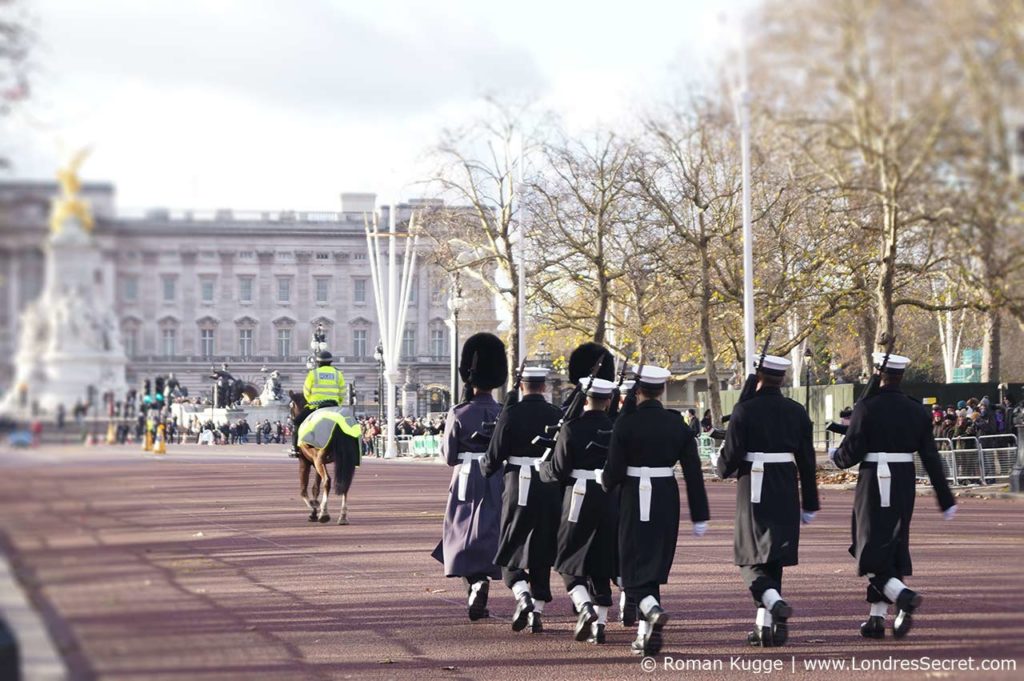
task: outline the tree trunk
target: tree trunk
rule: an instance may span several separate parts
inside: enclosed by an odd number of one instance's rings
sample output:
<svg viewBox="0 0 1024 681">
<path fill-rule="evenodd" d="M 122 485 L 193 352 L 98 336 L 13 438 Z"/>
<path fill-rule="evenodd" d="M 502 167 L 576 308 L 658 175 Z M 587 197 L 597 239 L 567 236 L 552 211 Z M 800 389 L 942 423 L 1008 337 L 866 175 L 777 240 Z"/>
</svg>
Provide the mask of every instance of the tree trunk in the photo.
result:
<svg viewBox="0 0 1024 681">
<path fill-rule="evenodd" d="M 878 350 L 883 350 L 886 340 L 894 335 L 894 322 L 895 312 L 893 303 L 896 269 L 897 239 L 898 233 L 897 208 L 893 200 L 886 200 L 883 205 L 883 237 L 881 248 L 880 269 L 876 295 L 877 313 L 877 336 L 874 340 Z M 869 361 L 868 366 L 870 371 L 871 364 Z"/>
<path fill-rule="evenodd" d="M 997 308 L 991 306 L 984 316 L 984 339 L 981 382 L 986 383 L 1000 381 L 1001 332 L 1001 311 Z"/>
<path fill-rule="evenodd" d="M 711 280 L 711 268 L 708 250 L 708 241 L 704 235 L 704 215 L 702 211 L 698 216 L 698 221 L 701 233 L 699 252 L 700 252 L 701 282 L 699 301 L 700 335 L 705 364 L 708 387 L 709 403 L 708 407 L 711 411 L 712 423 L 720 423 L 722 414 L 720 386 L 717 369 L 716 355 L 711 330 Z"/>
<path fill-rule="evenodd" d="M 608 281 L 599 268 L 598 277 L 598 303 L 596 315 L 596 324 L 593 336 L 593 341 L 603 345 L 605 341 L 610 294 Z"/>
</svg>

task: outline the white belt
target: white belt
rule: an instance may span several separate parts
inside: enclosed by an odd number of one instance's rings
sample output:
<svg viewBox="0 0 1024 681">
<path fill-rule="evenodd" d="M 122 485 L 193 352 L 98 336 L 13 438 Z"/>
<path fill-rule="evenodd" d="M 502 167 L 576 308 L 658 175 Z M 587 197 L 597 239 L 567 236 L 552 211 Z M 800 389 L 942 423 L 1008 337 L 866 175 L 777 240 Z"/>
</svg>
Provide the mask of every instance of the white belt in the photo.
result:
<svg viewBox="0 0 1024 681">
<path fill-rule="evenodd" d="M 576 480 L 573 487 L 568 519 L 568 521 L 574 523 L 578 522 L 579 513 L 587 490 L 587 480 L 595 480 L 598 484 L 602 484 L 602 469 L 591 470 L 583 469 L 573 469 L 570 476 Z"/>
<path fill-rule="evenodd" d="M 876 473 L 881 503 L 881 507 L 886 508 L 891 506 L 891 472 L 888 463 L 914 463 L 914 453 L 896 453 L 878 452 L 876 453 L 869 453 L 862 459 L 866 462 L 873 462 L 877 463 Z"/>
<path fill-rule="evenodd" d="M 750 486 L 750 499 L 751 503 L 760 503 L 763 484 L 764 466 L 767 463 L 795 463 L 795 457 L 793 453 L 778 453 L 748 452 L 745 457 L 745 460 L 752 463 Z"/>
<path fill-rule="evenodd" d="M 508 458 L 508 463 L 519 466 L 518 506 L 526 507 L 534 468 L 539 469 L 541 459 L 534 457 L 526 457 L 512 456 Z"/>
<path fill-rule="evenodd" d="M 639 500 L 640 522 L 648 522 L 650 518 L 650 511 L 652 487 L 651 478 L 661 478 L 674 477 L 674 471 L 672 467 L 637 467 L 629 466 L 626 470 L 627 476 L 632 477 L 639 478 Z"/>
<path fill-rule="evenodd" d="M 468 483 L 472 465 L 474 461 L 481 462 L 485 454 L 475 453 L 461 453 L 457 456 L 462 463 L 459 468 L 458 495 L 458 501 L 465 501 Z"/>
</svg>

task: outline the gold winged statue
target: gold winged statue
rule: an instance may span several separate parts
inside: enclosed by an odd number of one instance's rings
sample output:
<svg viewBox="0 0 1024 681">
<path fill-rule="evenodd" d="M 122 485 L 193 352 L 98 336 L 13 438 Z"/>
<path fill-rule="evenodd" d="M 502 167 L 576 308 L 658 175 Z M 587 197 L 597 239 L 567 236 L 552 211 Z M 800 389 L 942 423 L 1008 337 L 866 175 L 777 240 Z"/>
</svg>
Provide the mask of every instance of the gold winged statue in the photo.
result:
<svg viewBox="0 0 1024 681">
<path fill-rule="evenodd" d="M 66 220 L 73 217 L 77 219 L 85 231 L 92 232 L 94 225 L 94 221 L 87 202 L 80 197 L 81 182 L 78 176 L 78 170 L 91 151 L 88 147 L 75 153 L 66 166 L 58 171 L 57 178 L 61 188 L 61 196 L 55 201 L 51 214 L 50 225 L 52 233 L 60 233 Z"/>
</svg>

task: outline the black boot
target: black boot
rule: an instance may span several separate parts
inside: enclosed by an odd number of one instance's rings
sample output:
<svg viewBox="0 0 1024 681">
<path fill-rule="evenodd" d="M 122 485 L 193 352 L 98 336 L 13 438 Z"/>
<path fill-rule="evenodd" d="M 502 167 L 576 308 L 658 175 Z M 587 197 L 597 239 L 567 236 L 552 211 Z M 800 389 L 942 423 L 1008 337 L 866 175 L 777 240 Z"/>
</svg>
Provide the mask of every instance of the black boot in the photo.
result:
<svg viewBox="0 0 1024 681">
<path fill-rule="evenodd" d="M 646 613 L 640 613 L 648 623 L 649 626 L 643 640 L 643 649 L 644 655 L 650 656 L 657 655 L 662 648 L 663 642 L 662 630 L 669 620 L 668 614 L 659 606 L 654 606 Z"/>
<path fill-rule="evenodd" d="M 900 639 L 906 636 L 912 627 L 913 623 L 913 614 L 920 606 L 923 601 L 922 595 L 909 589 L 904 589 L 898 597 L 896 603 L 897 611 L 893 624 L 893 634 L 895 639 Z"/>
<path fill-rule="evenodd" d="M 753 630 L 748 633 L 747 641 L 750 646 L 757 647 L 769 648 L 774 646 L 772 627 L 765 627 L 755 626 Z"/>
<path fill-rule="evenodd" d="M 605 635 L 605 624 L 596 623 L 592 625 L 591 634 L 587 641 L 588 643 L 595 644 L 603 644 L 606 642 Z"/>
<path fill-rule="evenodd" d="M 591 625 L 597 622 L 598 617 L 592 603 L 583 603 L 578 617 L 574 632 L 574 637 L 576 641 L 582 642 L 588 639 L 591 634 Z"/>
<path fill-rule="evenodd" d="M 469 595 L 472 600 L 468 602 L 468 613 L 470 621 L 476 621 L 480 619 L 489 617 L 489 612 L 487 608 L 487 604 L 489 589 L 489 580 L 482 580 L 480 588 L 477 592 L 474 599 L 473 596 L 472 585 L 470 586 Z"/>
<path fill-rule="evenodd" d="M 529 614 L 529 625 L 531 633 L 536 634 L 541 634 L 544 630 L 542 622 L 541 613 L 535 610 Z"/>
<path fill-rule="evenodd" d="M 860 624 L 860 632 L 863 637 L 875 639 L 884 639 L 885 635 L 885 618 L 881 616 L 869 616 L 866 622 Z"/>
<path fill-rule="evenodd" d="M 772 630 L 772 643 L 774 647 L 781 647 L 788 641 L 788 618 L 792 616 L 793 612 L 792 607 L 788 605 L 785 601 L 779 600 L 772 606 L 771 613 L 773 619 Z"/>
<path fill-rule="evenodd" d="M 528 593 L 523 593 L 517 600 L 516 608 L 513 615 L 512 626 L 513 631 L 521 631 L 527 626 L 529 615 L 534 612 L 534 606 L 532 596 Z"/>
</svg>

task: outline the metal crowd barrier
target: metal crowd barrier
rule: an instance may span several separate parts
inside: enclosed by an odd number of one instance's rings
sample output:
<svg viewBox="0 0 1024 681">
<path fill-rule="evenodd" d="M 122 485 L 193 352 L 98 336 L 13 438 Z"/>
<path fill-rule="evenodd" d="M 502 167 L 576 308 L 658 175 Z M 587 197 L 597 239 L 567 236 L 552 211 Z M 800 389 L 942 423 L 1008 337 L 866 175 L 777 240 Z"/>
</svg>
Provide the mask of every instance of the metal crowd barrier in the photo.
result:
<svg viewBox="0 0 1024 681">
<path fill-rule="evenodd" d="M 397 456 L 428 457 L 440 455 L 440 436 L 425 435 L 421 436 L 397 435 L 396 440 Z M 373 437 L 373 455 L 377 457 L 383 457 L 386 450 L 386 438 L 383 434 Z"/>
<path fill-rule="evenodd" d="M 935 440 L 943 465 L 945 477 L 955 486 L 970 484 L 989 484 L 1001 480 L 1008 480 L 1018 454 L 1018 445 L 1017 438 L 1013 433 L 975 437 L 939 438 Z M 918 478 L 927 479 L 927 474 L 917 457 L 915 463 Z"/>
<path fill-rule="evenodd" d="M 703 433 L 698 437 L 698 453 L 702 463 L 706 467 L 710 467 L 713 462 L 720 444 L 722 444 L 714 439 L 709 434 Z"/>
</svg>

